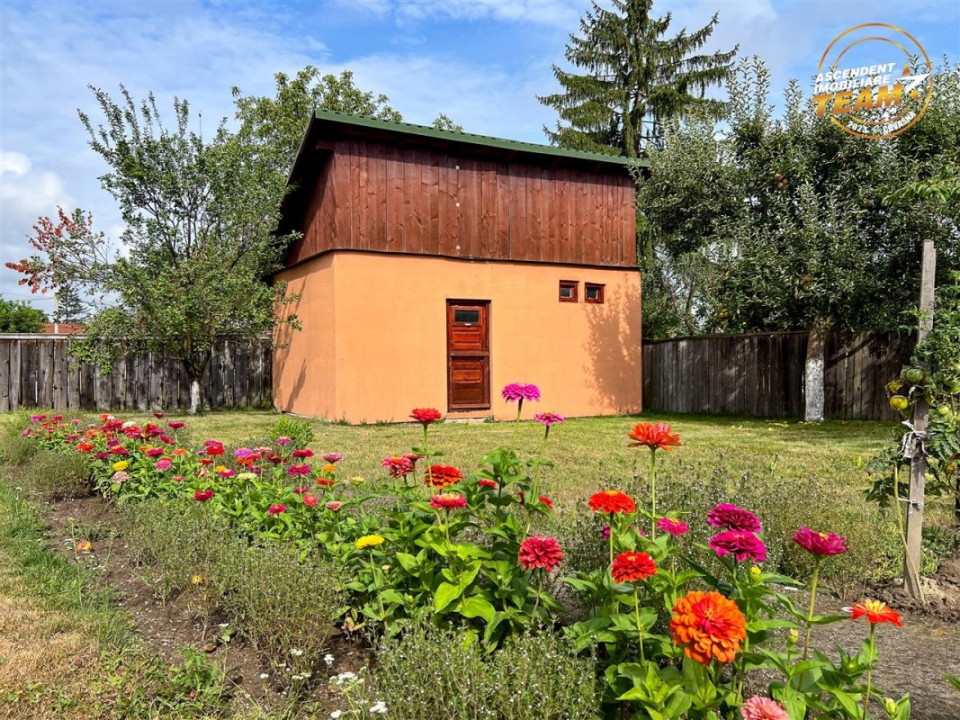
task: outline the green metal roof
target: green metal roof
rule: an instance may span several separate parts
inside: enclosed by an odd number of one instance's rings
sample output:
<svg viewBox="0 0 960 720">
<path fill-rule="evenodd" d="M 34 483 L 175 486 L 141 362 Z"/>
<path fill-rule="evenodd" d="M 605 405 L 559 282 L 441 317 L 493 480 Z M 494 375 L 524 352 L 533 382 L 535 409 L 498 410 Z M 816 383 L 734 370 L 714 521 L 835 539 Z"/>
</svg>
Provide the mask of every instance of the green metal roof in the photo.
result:
<svg viewBox="0 0 960 720">
<path fill-rule="evenodd" d="M 436 129 L 432 127 L 402 122 L 393 122 L 317 108 L 315 112 L 315 119 L 353 125 L 359 127 L 417 136 L 430 139 L 482 146 L 503 150 L 623 165 L 627 165 L 629 158 L 621 156 L 572 150 L 552 146 L 500 138 L 470 133 Z M 646 161 L 640 159 L 638 164 L 647 165 Z"/>
</svg>

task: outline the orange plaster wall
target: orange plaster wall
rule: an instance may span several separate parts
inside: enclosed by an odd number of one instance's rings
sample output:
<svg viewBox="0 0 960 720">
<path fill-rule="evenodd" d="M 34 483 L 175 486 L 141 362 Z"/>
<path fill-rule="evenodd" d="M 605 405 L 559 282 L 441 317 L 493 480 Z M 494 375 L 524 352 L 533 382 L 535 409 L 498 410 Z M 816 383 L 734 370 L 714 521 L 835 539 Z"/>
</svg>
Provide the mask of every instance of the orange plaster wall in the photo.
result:
<svg viewBox="0 0 960 720">
<path fill-rule="evenodd" d="M 281 308 L 281 314 L 296 313 L 301 324 L 301 330 L 297 331 L 281 326 L 275 337 L 277 348 L 274 352 L 273 383 L 273 403 L 278 409 L 317 417 L 335 418 L 337 393 L 335 355 L 336 342 L 333 255 L 328 254 L 279 273 L 274 279 L 287 282 L 287 295 L 300 295 L 296 301 Z"/>
<path fill-rule="evenodd" d="M 544 400 L 523 413 L 528 417 L 538 410 L 552 410 L 571 417 L 636 412 L 641 406 L 640 275 L 634 271 L 513 263 L 451 260 L 444 258 L 346 252 L 328 254 L 280 274 L 290 282 L 290 291 L 302 293 L 297 310 L 305 330 L 291 335 L 287 350 L 278 350 L 274 373 L 275 403 L 278 409 L 306 415 L 358 422 L 405 420 L 413 407 L 430 406 L 447 412 L 446 300 L 490 300 L 491 410 L 450 416 L 512 418 L 516 408 L 500 399 L 499 389 L 512 382 L 533 382 L 540 387 Z M 558 302 L 559 280 L 579 280 L 579 303 Z M 584 303 L 584 281 L 605 284 L 605 302 L 601 305 Z M 321 326 L 325 337 L 332 307 L 334 343 L 317 353 L 314 335 Z"/>
</svg>

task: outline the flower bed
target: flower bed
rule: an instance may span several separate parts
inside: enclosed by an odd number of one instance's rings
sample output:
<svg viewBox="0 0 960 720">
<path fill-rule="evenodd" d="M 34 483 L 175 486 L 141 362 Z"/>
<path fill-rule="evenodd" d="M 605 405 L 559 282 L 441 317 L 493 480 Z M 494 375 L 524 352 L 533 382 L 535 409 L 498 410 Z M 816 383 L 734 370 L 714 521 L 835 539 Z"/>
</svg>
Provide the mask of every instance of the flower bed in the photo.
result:
<svg viewBox="0 0 960 720">
<path fill-rule="evenodd" d="M 631 717 L 678 718 L 742 717 L 746 720 L 804 718 L 809 712 L 836 718 L 909 717 L 910 699 L 888 700 L 872 685 L 876 628 L 883 623 L 900 624 L 896 612 L 871 600 L 855 603 L 850 614 L 824 617 L 815 613 L 820 564 L 847 551 L 844 537 L 800 527 L 793 539 L 813 560 L 809 604 L 799 608 L 788 590 L 802 583 L 762 568 L 766 555 L 761 518 L 733 504 L 719 504 L 700 518 L 657 507 L 657 477 L 664 454 L 682 442 L 667 424 L 638 423 L 624 438 L 649 464 L 650 497 L 640 499 L 614 488 L 593 494 L 585 503 L 601 528 L 605 562 L 587 570 L 566 571 L 564 549 L 557 538 L 539 531 L 554 505 L 540 490 L 550 437 L 565 421 L 556 413 L 537 413 L 543 437 L 533 457 L 523 459 L 512 447 L 500 447 L 483 456 L 480 467 L 470 472 L 443 464 L 436 443 L 440 412 L 418 407 L 410 416 L 421 427 L 417 444 L 409 451 L 382 459 L 383 479 L 348 478 L 340 453 L 317 454 L 283 436 L 264 446 L 231 448 L 212 438 L 195 447 L 184 441 L 181 422 L 124 422 L 107 415 L 90 425 L 37 414 L 23 434 L 45 447 L 77 452 L 89 460 L 96 489 L 120 505 L 149 501 L 174 506 L 188 504 L 228 525 L 247 545 L 281 542 L 297 548 L 302 561 L 311 557 L 337 570 L 349 599 L 338 623 L 352 632 L 365 627 L 377 634 L 401 638 L 425 625 L 460 634 L 494 655 L 530 634 L 559 632 L 574 652 L 594 659 L 602 707 L 627 709 Z M 809 645 L 812 626 L 863 617 L 870 624 L 860 651 L 834 659 Z M 366 695 L 370 690 L 352 677 L 336 681 L 350 707 L 337 717 L 386 712 L 383 701 Z M 504 399 L 516 402 L 519 421 L 525 403 L 541 399 L 536 386 L 517 383 L 504 388 Z M 765 697 L 750 694 L 748 676 L 762 671 L 769 680 Z M 706 545 L 691 541 L 692 524 L 713 528 Z M 304 668 L 300 678 L 309 678 L 319 667 Z"/>
</svg>

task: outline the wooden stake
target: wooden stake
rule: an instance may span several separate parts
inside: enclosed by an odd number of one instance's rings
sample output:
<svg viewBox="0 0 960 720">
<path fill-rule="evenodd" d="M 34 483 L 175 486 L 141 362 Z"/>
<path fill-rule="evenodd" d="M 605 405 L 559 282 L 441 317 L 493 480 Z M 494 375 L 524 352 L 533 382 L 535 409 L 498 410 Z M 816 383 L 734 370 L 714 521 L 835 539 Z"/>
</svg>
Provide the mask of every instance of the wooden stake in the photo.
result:
<svg viewBox="0 0 960 720">
<path fill-rule="evenodd" d="M 924 508 L 925 476 L 927 465 L 925 455 L 919 446 L 911 459 L 905 566 L 905 585 L 912 597 L 923 600 L 920 573 Z M 933 323 L 936 258 L 936 250 L 933 241 L 925 241 L 923 247 L 920 304 L 921 317 L 918 332 L 918 344 L 922 342 L 932 329 Z M 929 407 L 925 400 L 921 399 L 916 404 L 913 417 L 913 429 L 919 433 L 925 432 L 929 423 Z"/>
</svg>

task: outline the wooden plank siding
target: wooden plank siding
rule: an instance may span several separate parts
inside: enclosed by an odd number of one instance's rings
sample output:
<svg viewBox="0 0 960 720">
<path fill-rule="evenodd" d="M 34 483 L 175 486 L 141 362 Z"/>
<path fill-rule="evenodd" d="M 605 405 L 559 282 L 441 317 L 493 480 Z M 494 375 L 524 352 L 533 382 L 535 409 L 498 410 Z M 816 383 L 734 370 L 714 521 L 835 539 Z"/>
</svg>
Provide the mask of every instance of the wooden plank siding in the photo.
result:
<svg viewBox="0 0 960 720">
<path fill-rule="evenodd" d="M 68 350 L 69 338 L 62 336 L 34 336 L 0 335 L 0 410 L 13 411 L 23 408 L 39 408 L 60 410 L 167 411 L 186 410 L 189 406 L 189 379 L 180 362 L 149 353 L 125 355 L 109 372 L 85 363 L 77 364 L 70 356 Z M 211 409 L 270 406 L 272 397 L 272 347 L 268 341 L 257 344 L 224 340 L 216 349 L 204 377 L 202 389 L 204 407 Z"/>
<path fill-rule="evenodd" d="M 807 332 L 704 336 L 643 343 L 643 408 L 653 412 L 723 414 L 770 418 L 802 418 L 804 413 L 804 371 L 807 343 Z M 832 333 L 828 335 L 825 353 L 825 414 L 828 419 L 859 420 L 897 420 L 899 415 L 889 407 L 885 387 L 909 360 L 915 345 L 914 337 L 893 333 L 861 334 Z"/>
<path fill-rule="evenodd" d="M 459 258 L 509 260 L 636 268 L 634 183 L 624 167 L 614 166 L 595 173 L 587 169 L 469 158 L 438 150 L 345 138 L 333 144 L 333 151 L 319 156 L 316 178 L 299 228 L 303 237 L 292 245 L 287 260 L 288 266 L 331 250 L 342 249 L 435 255 Z"/>
</svg>

